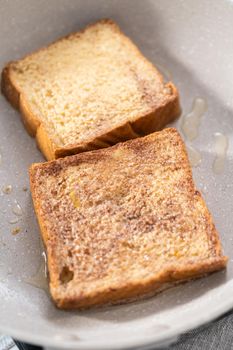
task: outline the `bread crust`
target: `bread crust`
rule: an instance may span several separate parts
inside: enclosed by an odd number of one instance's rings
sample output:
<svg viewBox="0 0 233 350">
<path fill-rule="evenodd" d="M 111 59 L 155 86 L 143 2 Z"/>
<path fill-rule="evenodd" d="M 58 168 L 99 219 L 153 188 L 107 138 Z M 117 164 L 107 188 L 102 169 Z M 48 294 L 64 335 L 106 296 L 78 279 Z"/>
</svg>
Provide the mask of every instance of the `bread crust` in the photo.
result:
<svg viewBox="0 0 233 350">
<path fill-rule="evenodd" d="M 80 290 L 78 294 L 76 289 L 71 293 L 66 294 L 66 292 L 59 289 L 59 271 L 55 257 L 55 251 L 56 243 L 53 239 L 55 232 L 50 232 L 46 223 L 46 219 L 41 206 L 41 202 L 37 195 L 36 188 L 36 176 L 37 168 L 52 169 L 54 176 L 59 176 L 59 172 L 64 168 L 84 162 L 91 158 L 95 162 L 108 155 L 109 149 L 99 150 L 85 153 L 46 163 L 32 165 L 29 171 L 30 175 L 31 188 L 34 205 L 38 220 L 43 240 L 47 249 L 48 257 L 48 264 L 50 275 L 50 290 L 53 299 L 58 308 L 65 309 L 83 309 L 103 305 L 125 303 L 152 296 L 179 283 L 185 282 L 225 268 L 227 263 L 227 257 L 223 256 L 220 240 L 211 216 L 199 191 L 196 190 L 192 179 L 191 167 L 187 167 L 186 171 L 189 182 L 189 186 L 194 197 L 194 200 L 198 201 L 203 208 L 206 225 L 209 229 L 209 240 L 212 247 L 212 256 L 199 261 L 195 261 L 190 258 L 185 264 L 181 263 L 169 264 L 161 271 L 156 274 L 152 277 L 134 280 L 133 282 L 126 281 L 109 285 L 98 285 L 98 288 L 84 293 Z M 130 148 L 134 148 L 137 152 L 137 144 L 141 139 L 126 142 Z M 182 143 L 182 157 L 187 158 L 187 153 L 183 142 L 180 138 L 176 141 Z M 174 133 L 178 134 L 176 130 L 172 128 L 166 129 L 167 137 Z M 120 148 L 120 143 L 111 148 L 113 150 Z M 155 134 L 145 137 L 149 141 Z"/>
<path fill-rule="evenodd" d="M 218 258 L 213 258 L 208 261 L 196 263 L 197 264 L 188 263 L 185 267 L 174 266 L 170 266 L 160 274 L 147 281 L 142 281 L 140 280 L 132 284 L 118 285 L 104 288 L 98 293 L 93 292 L 93 293 L 83 295 L 65 296 L 61 297 L 60 293 L 57 290 L 56 286 L 50 285 L 51 294 L 58 308 L 70 310 L 75 308 L 80 309 L 87 309 L 95 306 L 110 305 L 114 305 L 132 302 L 154 296 L 162 291 L 175 286 L 178 284 L 184 283 L 207 275 L 213 272 L 220 271 L 226 267 L 227 259 L 226 257 L 220 257 Z"/>
<path fill-rule="evenodd" d="M 145 115 L 140 115 L 132 121 L 124 122 L 107 131 L 105 134 L 95 135 L 97 136 L 83 142 L 60 148 L 55 145 L 43 124 L 30 108 L 29 102 L 12 77 L 11 72 L 11 67 L 14 62 L 9 62 L 2 72 L 1 88 L 2 92 L 13 107 L 20 111 L 25 128 L 31 136 L 35 137 L 39 148 L 48 160 L 56 159 L 61 157 L 110 146 L 116 143 L 124 141 L 148 134 L 162 129 L 167 124 L 175 120 L 180 115 L 181 111 L 179 99 L 179 94 L 175 86 L 170 82 L 165 85 L 171 92 L 164 104 L 157 106 Z M 78 33 L 81 33 L 98 23 L 106 23 L 112 25 L 115 31 L 121 33 L 124 40 L 129 40 L 134 45 L 121 31 L 117 25 L 112 20 L 104 19 L 88 26 L 83 30 Z M 137 51 L 141 58 L 154 68 L 151 62 L 144 57 L 138 49 Z M 160 73 L 156 72 L 162 81 L 163 79 Z M 68 38 L 76 33 L 73 33 L 64 38 Z M 46 47 L 39 50 L 46 50 Z"/>
</svg>

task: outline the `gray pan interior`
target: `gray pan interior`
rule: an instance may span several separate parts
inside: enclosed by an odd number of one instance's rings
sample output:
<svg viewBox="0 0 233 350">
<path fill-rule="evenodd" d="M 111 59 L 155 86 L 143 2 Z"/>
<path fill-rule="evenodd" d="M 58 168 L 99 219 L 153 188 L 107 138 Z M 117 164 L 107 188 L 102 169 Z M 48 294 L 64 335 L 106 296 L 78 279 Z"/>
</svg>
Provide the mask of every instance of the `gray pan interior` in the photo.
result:
<svg viewBox="0 0 233 350">
<path fill-rule="evenodd" d="M 27 135 L 21 123 L 18 112 L 12 109 L 1 95 L 0 100 L 0 152 L 1 156 L 0 175 L 0 216 L 1 220 L 0 239 L 0 332 L 14 336 L 18 339 L 51 347 L 85 349 L 112 349 L 142 346 L 146 348 L 177 336 L 181 332 L 209 321 L 233 307 L 233 242 L 232 235 L 233 217 L 232 213 L 233 195 L 232 173 L 233 169 L 233 84 L 233 5 L 231 1 L 175 0 L 147 1 L 133 0 L 115 1 L 15 0 L 0 2 L 0 62 L 1 68 L 7 61 L 16 59 L 72 31 L 76 31 L 88 23 L 103 17 L 110 17 L 116 20 L 127 34 L 135 41 L 144 53 L 149 58 L 163 70 L 167 68 L 180 91 L 184 116 L 191 110 L 193 101 L 197 96 L 202 98 L 208 103 L 208 109 L 202 118 L 198 136 L 192 143 L 201 153 L 202 160 L 199 166 L 193 169 L 198 188 L 202 191 L 212 213 L 223 243 L 225 254 L 229 256 L 228 271 L 215 274 L 207 278 L 190 283 L 165 292 L 152 299 L 128 305 L 85 312 L 68 312 L 58 311 L 53 305 L 45 291 L 28 283 L 40 268 L 42 259 L 38 227 L 33 210 L 30 191 L 23 191 L 24 186 L 29 186 L 27 168 L 33 162 L 43 161 L 43 157 L 37 149 L 34 140 Z M 224 171 L 220 174 L 214 174 L 212 167 L 214 156 L 214 132 L 220 132 L 228 136 L 229 144 Z M 18 217 L 12 212 L 21 213 L 14 200 L 20 204 L 22 212 L 18 223 L 12 224 L 8 222 Z M 12 185 L 12 192 L 8 194 L 3 193 L 2 187 Z M 15 236 L 10 232 L 17 227 L 22 230 Z M 180 121 L 176 124 L 180 129 Z"/>
</svg>

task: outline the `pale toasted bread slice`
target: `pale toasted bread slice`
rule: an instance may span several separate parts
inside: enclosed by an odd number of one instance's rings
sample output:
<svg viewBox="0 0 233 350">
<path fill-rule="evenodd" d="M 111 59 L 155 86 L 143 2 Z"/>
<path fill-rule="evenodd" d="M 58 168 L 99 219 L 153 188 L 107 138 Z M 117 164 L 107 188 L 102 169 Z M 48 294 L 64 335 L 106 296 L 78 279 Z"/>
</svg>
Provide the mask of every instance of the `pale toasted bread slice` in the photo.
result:
<svg viewBox="0 0 233 350">
<path fill-rule="evenodd" d="M 46 163 L 32 165 L 30 172 L 32 196 L 42 235 L 47 251 L 51 295 L 59 308 L 83 308 L 106 303 L 116 303 L 130 300 L 153 294 L 173 284 L 202 276 L 208 273 L 222 269 L 226 266 L 227 258 L 222 255 L 221 244 L 210 214 L 201 195 L 195 188 L 184 144 L 176 130 L 171 128 L 150 135 L 96 151 L 88 152 Z"/>
<path fill-rule="evenodd" d="M 162 129 L 167 123 L 173 121 L 180 113 L 179 99 L 177 90 L 172 83 L 164 83 L 163 78 L 155 67 L 145 58 L 134 44 L 122 33 L 117 25 L 110 20 L 103 20 L 87 27 L 84 31 L 72 34 L 18 61 L 9 63 L 2 72 L 2 91 L 12 105 L 20 110 L 27 129 L 37 140 L 39 146 L 47 159 L 53 159 L 67 155 L 104 147 Z"/>
</svg>

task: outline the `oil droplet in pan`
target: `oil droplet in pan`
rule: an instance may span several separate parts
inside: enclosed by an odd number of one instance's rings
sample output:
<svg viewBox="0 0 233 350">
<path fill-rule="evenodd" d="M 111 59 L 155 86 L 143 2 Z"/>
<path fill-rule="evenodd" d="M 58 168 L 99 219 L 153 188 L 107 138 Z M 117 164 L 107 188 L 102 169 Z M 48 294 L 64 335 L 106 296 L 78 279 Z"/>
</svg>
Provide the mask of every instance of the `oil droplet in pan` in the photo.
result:
<svg viewBox="0 0 233 350">
<path fill-rule="evenodd" d="M 192 109 L 190 113 L 183 117 L 182 122 L 181 128 L 186 138 L 191 141 L 197 138 L 200 124 L 202 116 L 206 112 L 207 108 L 207 104 L 205 100 L 201 98 L 196 98 L 193 103 Z"/>
<path fill-rule="evenodd" d="M 18 202 L 17 201 L 16 199 L 14 202 L 14 204 L 12 208 L 12 212 L 17 216 L 22 216 L 22 209 Z"/>
<path fill-rule="evenodd" d="M 47 257 L 45 252 L 42 252 L 42 262 L 36 274 L 28 278 L 23 279 L 22 281 L 35 287 L 44 290 L 47 294 L 49 290 L 48 282 L 47 261 Z"/>
<path fill-rule="evenodd" d="M 228 140 L 227 136 L 221 133 L 217 132 L 214 134 L 215 140 L 215 152 L 216 156 L 213 163 L 213 171 L 217 174 L 219 174 L 223 172 L 228 148 Z"/>
<path fill-rule="evenodd" d="M 200 152 L 198 152 L 195 148 L 191 146 L 187 146 L 187 150 L 190 163 L 192 167 L 194 167 L 198 166 L 201 162 L 201 156 Z"/>
<path fill-rule="evenodd" d="M 172 75 L 170 71 L 162 65 L 156 63 L 156 66 L 161 74 L 162 74 L 166 82 L 167 81 L 171 81 L 172 79 Z"/>
<path fill-rule="evenodd" d="M 19 220 L 19 218 L 17 217 L 13 218 L 12 218 L 7 221 L 11 224 L 14 224 L 18 222 Z"/>
</svg>

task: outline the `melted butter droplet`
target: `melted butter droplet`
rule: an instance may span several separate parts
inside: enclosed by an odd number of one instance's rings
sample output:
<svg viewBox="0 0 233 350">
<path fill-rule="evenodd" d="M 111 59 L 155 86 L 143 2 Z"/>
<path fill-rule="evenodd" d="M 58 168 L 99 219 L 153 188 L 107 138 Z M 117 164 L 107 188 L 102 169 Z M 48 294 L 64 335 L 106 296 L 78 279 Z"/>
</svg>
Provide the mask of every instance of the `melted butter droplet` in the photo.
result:
<svg viewBox="0 0 233 350">
<path fill-rule="evenodd" d="M 42 253 L 42 255 L 44 266 L 44 274 L 46 278 L 48 278 L 48 274 L 47 263 L 47 256 L 44 250 Z"/>
<path fill-rule="evenodd" d="M 162 74 L 166 82 L 167 81 L 171 81 L 172 79 L 172 75 L 170 71 L 162 65 L 158 64 L 156 64 L 156 66 L 161 74 Z"/>
<path fill-rule="evenodd" d="M 228 137 L 223 134 L 218 132 L 214 134 L 215 140 L 215 152 L 216 156 L 213 163 L 213 171 L 217 174 L 221 174 L 224 170 L 225 163 L 227 151 L 228 149 Z"/>
<path fill-rule="evenodd" d="M 28 278 L 23 279 L 22 281 L 35 287 L 43 290 L 47 292 L 45 293 L 48 293 L 48 283 L 47 276 L 48 278 L 47 267 L 47 260 L 46 253 L 44 252 L 42 252 L 42 258 L 43 258 L 38 270 L 34 275 Z"/>
<path fill-rule="evenodd" d="M 19 218 L 17 217 L 15 218 L 10 219 L 7 221 L 11 224 L 14 224 L 18 222 L 19 220 Z"/>
<path fill-rule="evenodd" d="M 197 167 L 201 162 L 201 155 L 196 149 L 191 146 L 187 146 L 187 151 L 189 159 L 190 162 L 192 167 Z"/>
<path fill-rule="evenodd" d="M 17 216 L 22 216 L 22 209 L 18 202 L 17 202 L 15 199 L 14 204 L 12 208 L 12 212 Z"/>
<path fill-rule="evenodd" d="M 191 141 L 197 138 L 200 124 L 202 116 L 206 112 L 207 108 L 207 104 L 205 100 L 201 98 L 196 98 L 193 103 L 192 109 L 191 112 L 184 116 L 181 127 L 184 134 L 187 139 Z"/>
</svg>

